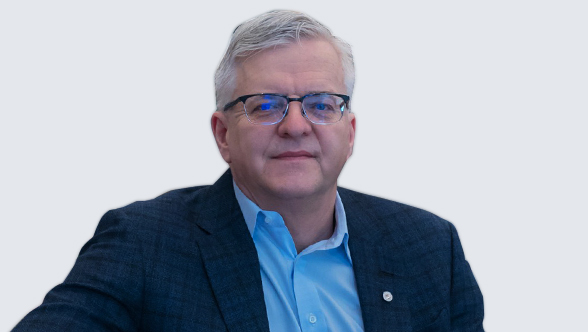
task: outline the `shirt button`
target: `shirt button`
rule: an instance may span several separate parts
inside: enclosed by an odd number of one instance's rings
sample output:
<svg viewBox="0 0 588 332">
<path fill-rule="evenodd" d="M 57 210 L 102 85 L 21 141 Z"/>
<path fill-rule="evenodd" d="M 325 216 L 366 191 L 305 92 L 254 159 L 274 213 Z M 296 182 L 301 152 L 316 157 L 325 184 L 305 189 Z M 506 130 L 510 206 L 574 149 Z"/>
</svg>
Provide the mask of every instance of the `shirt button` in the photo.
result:
<svg viewBox="0 0 588 332">
<path fill-rule="evenodd" d="M 265 221 L 264 219 L 265 223 L 269 224 L 270 222 L 271 224 L 271 218 L 269 217 L 265 217 Z"/>
<path fill-rule="evenodd" d="M 384 291 L 386 292 L 383 292 L 383 299 L 387 302 L 391 302 L 393 298 L 392 294 L 388 291 Z"/>
<path fill-rule="evenodd" d="M 312 314 L 309 317 L 309 322 L 313 324 L 315 324 L 317 320 L 316 316 Z"/>
</svg>

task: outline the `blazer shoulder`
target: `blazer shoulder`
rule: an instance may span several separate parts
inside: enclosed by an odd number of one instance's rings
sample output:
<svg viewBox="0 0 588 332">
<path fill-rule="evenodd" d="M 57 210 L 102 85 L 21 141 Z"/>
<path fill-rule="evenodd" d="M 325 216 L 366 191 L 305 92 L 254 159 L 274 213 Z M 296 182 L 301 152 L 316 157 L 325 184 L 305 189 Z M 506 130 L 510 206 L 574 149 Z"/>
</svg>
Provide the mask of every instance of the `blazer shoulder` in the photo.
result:
<svg viewBox="0 0 588 332">
<path fill-rule="evenodd" d="M 204 185 L 202 186 L 197 186 L 179 189 L 171 190 L 152 199 L 141 201 L 137 201 L 120 208 L 116 209 L 122 212 L 129 213 L 142 213 L 149 212 L 173 210 L 177 211 L 188 206 L 204 191 L 210 186 L 208 185 Z"/>
<path fill-rule="evenodd" d="M 370 227 L 378 228 L 382 231 L 389 230 L 396 233 L 399 231 L 442 234 L 450 235 L 452 226 L 450 222 L 426 210 L 395 201 L 362 193 L 344 188 L 339 187 L 338 190 L 344 205 L 345 211 L 349 219 L 353 220 L 355 219 L 370 223 Z"/>
<path fill-rule="evenodd" d="M 194 211 L 196 203 L 202 200 L 201 195 L 211 186 L 197 186 L 187 188 L 172 190 L 152 199 L 143 201 L 137 201 L 125 206 L 108 211 L 103 217 L 96 232 L 99 232 L 101 228 L 108 226 L 112 226 L 113 223 L 120 224 L 124 224 L 125 228 L 133 229 L 139 231 L 169 232 L 169 231 L 185 229 L 194 215 Z"/>
</svg>

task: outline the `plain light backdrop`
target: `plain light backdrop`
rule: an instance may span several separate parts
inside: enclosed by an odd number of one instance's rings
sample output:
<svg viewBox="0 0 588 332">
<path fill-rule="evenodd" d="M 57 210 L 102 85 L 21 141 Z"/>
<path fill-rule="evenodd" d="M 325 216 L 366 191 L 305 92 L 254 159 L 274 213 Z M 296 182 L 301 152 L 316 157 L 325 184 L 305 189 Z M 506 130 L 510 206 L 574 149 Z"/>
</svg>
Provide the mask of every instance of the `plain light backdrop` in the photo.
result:
<svg viewBox="0 0 588 332">
<path fill-rule="evenodd" d="M 242 21 L 267 10 L 279 8 L 301 10 L 323 22 L 354 48 L 357 78 L 352 107 L 357 117 L 356 148 L 339 179 L 342 186 L 424 208 L 453 222 L 459 231 L 463 246 L 485 298 L 487 331 L 588 331 L 584 317 L 587 311 L 587 213 L 588 11 L 585 1 L 391 1 L 223 1 L 200 3 L 196 1 L 2 1 L 0 10 L 0 331 L 9 330 L 29 311 L 40 304 L 45 294 L 66 277 L 84 243 L 91 237 L 101 216 L 108 210 L 156 196 L 174 188 L 213 183 L 226 169 L 214 143 L 209 124 L 214 107 L 213 74 L 226 48 L 232 30 Z"/>
</svg>

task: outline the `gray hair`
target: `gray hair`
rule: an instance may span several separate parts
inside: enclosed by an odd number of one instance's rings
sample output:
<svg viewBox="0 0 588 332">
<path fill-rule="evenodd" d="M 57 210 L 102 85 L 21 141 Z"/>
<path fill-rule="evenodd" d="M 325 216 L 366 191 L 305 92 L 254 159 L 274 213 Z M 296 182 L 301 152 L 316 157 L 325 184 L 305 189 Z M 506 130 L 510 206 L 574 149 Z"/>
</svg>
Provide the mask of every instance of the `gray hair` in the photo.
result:
<svg viewBox="0 0 588 332">
<path fill-rule="evenodd" d="M 286 10 L 273 10 L 250 19 L 238 26 L 233 33 L 228 48 L 215 73 L 215 85 L 217 110 L 221 110 L 230 100 L 235 88 L 235 66 L 242 59 L 253 55 L 266 49 L 298 42 L 303 38 L 322 38 L 332 43 L 338 52 L 341 59 L 344 75 L 344 81 L 349 97 L 353 93 L 355 78 L 355 71 L 352 52 L 349 44 L 332 34 L 328 28 L 313 18 L 303 13 Z"/>
</svg>

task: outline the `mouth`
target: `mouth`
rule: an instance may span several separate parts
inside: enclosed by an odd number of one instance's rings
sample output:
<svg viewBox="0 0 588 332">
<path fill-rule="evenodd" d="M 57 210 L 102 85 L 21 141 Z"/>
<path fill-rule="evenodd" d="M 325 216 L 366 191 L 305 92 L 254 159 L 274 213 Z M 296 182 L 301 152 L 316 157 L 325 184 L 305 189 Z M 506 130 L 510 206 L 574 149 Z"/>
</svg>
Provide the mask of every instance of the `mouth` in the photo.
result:
<svg viewBox="0 0 588 332">
<path fill-rule="evenodd" d="M 279 154 L 273 157 L 273 159 L 284 160 L 302 160 L 311 158 L 315 158 L 314 157 L 310 152 L 302 150 L 298 151 L 287 151 Z"/>
</svg>

